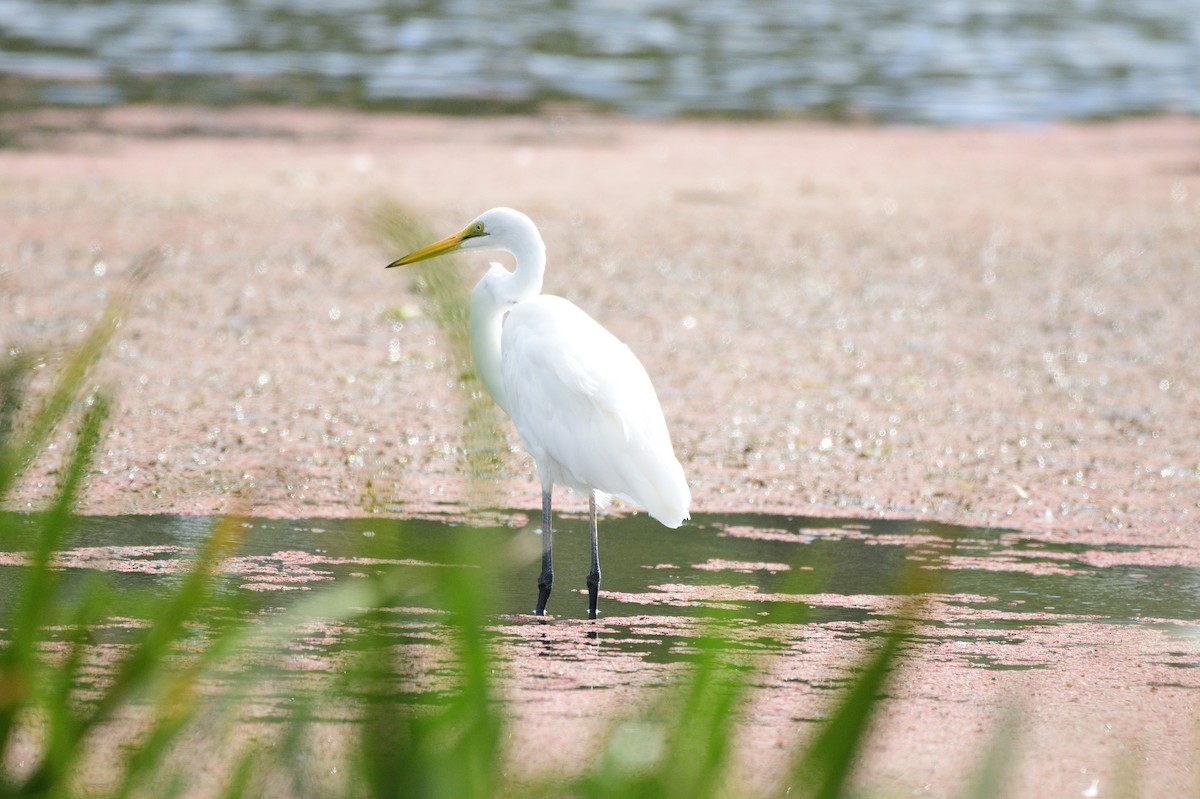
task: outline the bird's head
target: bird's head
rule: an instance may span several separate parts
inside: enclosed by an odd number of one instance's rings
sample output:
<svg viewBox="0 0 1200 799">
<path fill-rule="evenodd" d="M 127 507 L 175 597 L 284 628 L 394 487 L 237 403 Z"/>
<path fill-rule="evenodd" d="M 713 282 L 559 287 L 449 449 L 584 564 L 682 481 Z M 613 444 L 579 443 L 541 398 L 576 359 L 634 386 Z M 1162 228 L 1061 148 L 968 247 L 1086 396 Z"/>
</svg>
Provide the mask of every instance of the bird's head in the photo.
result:
<svg viewBox="0 0 1200 799">
<path fill-rule="evenodd" d="M 457 233 L 408 254 L 388 264 L 388 268 L 410 264 L 453 252 L 476 250 L 505 250 L 511 252 L 516 244 L 531 235 L 541 241 L 535 226 L 525 214 L 510 208 L 501 207 L 486 211 Z"/>
</svg>

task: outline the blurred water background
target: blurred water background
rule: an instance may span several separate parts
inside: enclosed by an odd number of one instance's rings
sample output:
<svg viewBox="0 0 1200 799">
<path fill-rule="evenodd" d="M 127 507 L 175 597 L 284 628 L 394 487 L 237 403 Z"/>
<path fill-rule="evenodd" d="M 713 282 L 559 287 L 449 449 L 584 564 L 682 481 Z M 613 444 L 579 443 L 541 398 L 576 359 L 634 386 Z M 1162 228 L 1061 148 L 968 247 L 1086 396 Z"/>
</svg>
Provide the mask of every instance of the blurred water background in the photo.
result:
<svg viewBox="0 0 1200 799">
<path fill-rule="evenodd" d="M 574 102 L 640 116 L 784 116 L 931 123 L 1024 122 L 1161 113 L 1200 113 L 1200 0 L 871 0 L 857 3 L 714 0 L 560 0 L 556 2 L 460 0 L 351 0 L 335 3 L 306 0 L 108 0 L 0 0 L 0 102 L 5 107 L 104 105 L 131 102 L 226 104 L 260 102 L 476 113 L 532 110 L 549 102 Z"/>
</svg>

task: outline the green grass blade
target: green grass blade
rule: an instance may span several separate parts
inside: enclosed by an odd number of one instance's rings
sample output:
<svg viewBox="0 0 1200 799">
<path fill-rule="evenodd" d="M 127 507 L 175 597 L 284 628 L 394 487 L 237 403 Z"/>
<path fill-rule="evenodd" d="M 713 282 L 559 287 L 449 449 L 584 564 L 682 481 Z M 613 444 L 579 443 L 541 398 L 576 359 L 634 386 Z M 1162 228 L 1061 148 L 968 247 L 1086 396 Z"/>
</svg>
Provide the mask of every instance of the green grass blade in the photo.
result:
<svg viewBox="0 0 1200 799">
<path fill-rule="evenodd" d="M 260 753 L 253 751 L 248 751 L 240 757 L 236 766 L 233 770 L 228 783 L 222 795 L 222 799 L 241 799 L 245 797 L 254 795 L 251 784 L 255 771 L 255 763 Z"/>
<path fill-rule="evenodd" d="M 998 723 L 980 764 L 975 770 L 970 786 L 965 795 L 966 799 L 1000 799 L 1005 796 L 1006 778 L 1012 771 L 1015 763 L 1016 735 L 1020 718 L 1020 711 L 1014 703 L 1006 708 Z"/>
<path fill-rule="evenodd" d="M 791 780 L 787 795 L 823 799 L 833 799 L 846 795 L 846 788 L 856 757 L 864 746 L 870 722 L 890 673 L 903 646 L 907 624 L 901 621 L 886 634 L 882 645 L 867 657 L 855 680 L 835 710 L 823 724 L 813 740 L 801 754 L 791 771 Z"/>
<path fill-rule="evenodd" d="M 790 784 L 786 788 L 788 797 L 811 797 L 815 799 L 831 799 L 847 796 L 847 785 L 856 760 L 865 745 L 872 718 L 913 626 L 918 618 L 926 596 L 932 593 L 941 579 L 939 574 L 911 566 L 898 576 L 895 591 L 896 595 L 911 597 L 899 607 L 895 620 L 885 634 L 881 645 L 865 655 L 855 670 L 855 678 L 840 701 L 809 742 L 796 753 L 790 773 Z"/>
<path fill-rule="evenodd" d="M 90 630 L 106 603 L 103 588 L 98 580 L 92 580 L 75 605 L 66 642 L 69 648 L 66 659 L 56 667 L 43 669 L 48 688 L 46 701 L 44 705 L 47 730 L 43 782 L 45 786 L 60 784 L 67 775 L 78 754 L 83 735 L 83 728 L 74 693 L 83 671 L 87 649 L 93 642 Z"/>
<path fill-rule="evenodd" d="M 131 270 L 127 285 L 108 304 L 101 319 L 71 351 L 59 371 L 53 387 L 44 397 L 26 424 L 22 426 L 23 434 L 7 439 L 9 445 L 0 450 L 0 499 L 6 496 L 14 480 L 43 450 L 50 436 L 71 407 L 92 367 L 106 348 L 112 337 L 119 328 L 138 287 L 157 267 L 163 255 L 161 250 L 153 250 L 141 255 Z M 10 430 L 15 409 L 11 407 L 12 395 L 6 390 L 0 410 L 0 417 Z M 5 379 L 10 380 L 20 369 L 20 365 L 11 365 L 5 369 Z"/>
<path fill-rule="evenodd" d="M 429 726 L 427 721 L 415 717 L 413 708 L 402 699 L 393 695 L 391 654 L 377 626 L 383 621 L 380 615 L 371 614 L 363 620 L 364 627 L 355 643 L 358 649 L 352 678 L 354 685 L 350 688 L 362 704 L 359 733 L 354 762 L 360 787 L 354 794 L 373 797 L 436 797 L 429 774 L 436 767 L 419 749 L 419 744 L 430 736 L 421 734 L 422 724 Z"/>
<path fill-rule="evenodd" d="M 100 437 L 100 431 L 109 410 L 103 397 L 96 397 L 85 415 L 77 436 L 75 449 L 69 462 L 55 503 L 42 522 L 42 529 L 25 572 L 24 584 L 12 612 L 8 644 L 0 653 L 0 745 L 0 763 L 7 751 L 17 718 L 34 698 L 43 672 L 37 661 L 37 646 L 47 619 L 55 608 L 59 575 L 52 563 L 52 553 L 59 547 L 70 526 L 70 510 Z M 55 780 L 54 774 L 42 774 L 40 768 L 31 779 L 37 781 Z M 49 758 L 42 767 L 55 771 L 60 764 Z"/>
<path fill-rule="evenodd" d="M 6 462 L 12 454 L 15 463 L 15 454 L 12 442 L 15 420 L 22 403 L 25 383 L 30 367 L 29 359 L 19 354 L 8 357 L 0 368 L 0 465 Z M 0 466 L 0 473 L 8 471 L 12 468 L 11 464 L 7 466 Z"/>
<path fill-rule="evenodd" d="M 219 523 L 206 542 L 180 586 L 171 597 L 140 643 L 122 663 L 112 683 L 97 704 L 89 725 L 107 720 L 123 702 L 143 688 L 148 687 L 153 679 L 159 675 L 174 646 L 188 634 L 186 624 L 207 599 L 214 571 L 221 558 L 230 553 L 241 540 L 242 531 L 236 519 L 228 518 Z"/>
<path fill-rule="evenodd" d="M 208 606 L 211 587 L 219 561 L 232 552 L 241 541 L 242 527 L 236 518 L 228 517 L 219 521 L 181 584 L 166 602 L 166 607 L 133 652 L 120 664 L 116 678 L 86 723 L 89 729 L 105 722 L 134 697 L 143 697 L 151 720 L 149 730 L 124 760 L 122 783 L 114 795 L 115 799 L 138 794 L 161 769 L 177 738 L 202 710 L 203 682 L 225 664 L 237 660 L 239 644 L 253 639 L 255 626 L 236 612 L 237 599 L 225 599 L 215 608 Z M 201 609 L 208 611 L 209 623 L 198 633 L 193 622 Z M 190 637 L 191 650 L 185 659 L 179 656 L 179 643 Z M 234 620 L 215 626 L 210 617 L 218 611 Z M 232 690 L 225 702 L 234 704 L 237 692 Z"/>
<path fill-rule="evenodd" d="M 457 373 L 462 394 L 467 403 L 464 436 L 465 467 L 470 480 L 471 503 L 477 506 L 495 506 L 498 500 L 496 485 L 502 463 L 499 453 L 507 448 L 500 412 L 488 395 L 476 373 L 470 347 L 469 314 L 470 289 L 461 267 L 451 258 L 438 258 L 403 268 L 403 272 L 413 276 L 409 287 L 422 298 L 427 313 L 438 326 L 447 340 L 450 362 Z M 381 246 L 396 257 L 433 241 L 436 236 L 418 223 L 399 203 L 384 201 L 375 206 L 366 216 L 367 227 Z"/>
<path fill-rule="evenodd" d="M 600 754 L 590 772 L 576 785 L 576 793 L 592 799 L 608 799 L 612 797 L 649 797 L 699 799 L 720 794 L 731 745 L 735 738 L 741 704 L 757 669 L 756 663 L 737 664 L 738 647 L 721 632 L 727 615 L 718 613 L 696 640 L 697 656 L 679 687 L 646 712 L 639 721 L 614 723 L 599 750 Z"/>
<path fill-rule="evenodd" d="M 462 757 L 465 796 L 490 796 L 495 794 L 500 746 L 502 720 L 494 699 L 491 675 L 495 665 L 490 649 L 491 644 L 486 625 L 489 601 L 493 594 L 489 565 L 499 559 L 489 554 L 492 547 L 480 536 L 470 536 L 474 541 L 464 543 L 471 547 L 471 553 L 459 551 L 459 562 L 470 562 L 479 568 L 446 570 L 444 588 L 451 602 L 452 621 L 456 627 L 457 657 L 462 673 L 461 683 L 449 711 L 449 723 L 461 727 L 462 733 L 458 750 Z"/>
<path fill-rule="evenodd" d="M 738 708 L 756 670 L 750 666 L 739 667 L 727 659 L 730 643 L 717 635 L 709 634 L 700 641 L 701 657 L 688 686 L 686 699 L 669 741 L 662 771 L 663 794 L 674 799 L 701 799 L 716 795 L 721 783 L 720 776 L 725 765 L 738 722 Z"/>
<path fill-rule="evenodd" d="M 489 571 L 482 566 L 495 560 L 485 537 L 466 534 L 450 557 L 473 568 L 442 569 L 437 571 L 436 590 L 439 604 L 447 608 L 451 614 L 445 625 L 457 674 L 443 701 L 421 705 L 414 697 L 402 695 L 395 680 L 390 643 L 380 632 L 382 617 L 364 617 L 363 646 L 356 679 L 359 685 L 369 687 L 364 711 L 357 765 L 366 795 L 383 798 L 420 797 L 453 799 L 496 796 L 499 790 L 500 762 L 503 716 L 493 695 L 493 674 L 496 668 L 486 624 L 488 603 L 491 593 Z"/>
</svg>

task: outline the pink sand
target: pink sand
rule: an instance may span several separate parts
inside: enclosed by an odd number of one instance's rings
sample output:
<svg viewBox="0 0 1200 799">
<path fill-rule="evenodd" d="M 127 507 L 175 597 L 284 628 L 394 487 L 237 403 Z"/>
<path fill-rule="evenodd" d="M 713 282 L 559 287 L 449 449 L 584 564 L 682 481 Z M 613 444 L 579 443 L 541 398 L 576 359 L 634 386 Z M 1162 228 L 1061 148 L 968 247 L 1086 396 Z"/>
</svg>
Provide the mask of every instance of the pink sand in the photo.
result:
<svg viewBox="0 0 1200 799">
<path fill-rule="evenodd" d="M 140 294 L 94 382 L 116 396 L 115 412 L 81 511 L 335 517 L 464 511 L 473 499 L 462 468 L 464 398 L 441 331 L 422 311 L 408 274 L 381 268 L 400 253 L 382 248 L 366 222 L 381 200 L 397 201 L 434 234 L 448 234 L 491 205 L 515 205 L 538 221 L 551 253 L 546 289 L 574 300 L 630 344 L 653 376 L 700 512 L 755 511 L 814 516 L 900 517 L 1015 528 L 1050 539 L 1163 547 L 1094 558 L 1196 567 L 1200 502 L 1200 410 L 1195 353 L 1200 334 L 1200 120 L 1167 119 L 1029 128 L 888 129 L 796 123 L 640 122 L 559 112 L 542 118 L 458 119 L 267 110 L 126 109 L 5 115 L 24 146 L 0 150 L 0 342 L 40 348 L 50 366 L 96 317 L 141 252 L 165 246 L 162 268 Z M 1141 796 L 1195 795 L 1199 632 L 1189 623 L 1105 625 L 1082 619 L 1073 625 L 1026 629 L 1018 642 L 932 640 L 920 645 L 887 703 L 860 781 L 887 794 L 946 795 L 959 789 L 1007 703 L 1023 710 L 1013 796 L 1111 794 L 1126 762 L 1141 775 Z M 515 645 L 513 758 L 522 768 L 579 768 L 612 715 L 644 697 L 662 668 L 590 645 L 579 623 L 512 627 L 530 638 L 536 658 Z M 834 628 L 804 629 L 754 698 L 754 733 L 746 735 L 738 763 L 750 786 L 769 783 L 783 751 L 824 701 L 808 685 L 837 677 L 861 644 Z M 511 432 L 490 499 L 499 507 L 537 508 L 532 470 Z M 51 495 L 66 433 L 20 484 L 13 507 L 39 507 Z M 754 572 L 775 564 L 719 564 L 698 553 L 696 565 L 732 569 L 730 598 L 754 596 Z M 992 654 L 1040 669 L 982 670 L 971 657 Z M 533 741 L 573 742 L 537 761 Z M 461 257 L 456 264 L 473 281 L 482 263 Z M 546 646 L 562 648 L 571 664 L 541 656 Z"/>
</svg>

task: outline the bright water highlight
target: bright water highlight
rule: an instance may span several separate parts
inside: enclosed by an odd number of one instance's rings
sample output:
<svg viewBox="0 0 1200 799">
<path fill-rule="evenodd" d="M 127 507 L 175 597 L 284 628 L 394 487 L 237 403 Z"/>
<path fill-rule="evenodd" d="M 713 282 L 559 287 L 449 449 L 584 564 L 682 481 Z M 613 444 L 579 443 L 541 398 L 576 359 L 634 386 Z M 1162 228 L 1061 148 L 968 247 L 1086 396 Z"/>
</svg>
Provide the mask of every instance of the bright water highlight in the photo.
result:
<svg viewBox="0 0 1200 799">
<path fill-rule="evenodd" d="M 124 0 L 96 4 L 39 0 L 0 0 L 0 77 L 7 76 L 9 103 L 87 105 L 126 102 L 238 103 L 258 101 L 460 111 L 530 110 L 548 101 L 572 101 L 638 115 L 804 116 L 935 123 L 1022 122 L 1168 112 L 1200 113 L 1200 0 L 1067 1 L 1038 4 L 1009 0 L 981 4 L 956 0 L 927 4 L 883 0 L 867 3 L 710 2 L 488 3 L 472 0 L 394 4 L 370 0 L 341 4 L 271 0 L 154 3 Z"/>
</svg>

